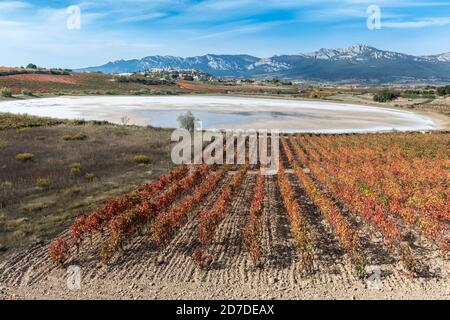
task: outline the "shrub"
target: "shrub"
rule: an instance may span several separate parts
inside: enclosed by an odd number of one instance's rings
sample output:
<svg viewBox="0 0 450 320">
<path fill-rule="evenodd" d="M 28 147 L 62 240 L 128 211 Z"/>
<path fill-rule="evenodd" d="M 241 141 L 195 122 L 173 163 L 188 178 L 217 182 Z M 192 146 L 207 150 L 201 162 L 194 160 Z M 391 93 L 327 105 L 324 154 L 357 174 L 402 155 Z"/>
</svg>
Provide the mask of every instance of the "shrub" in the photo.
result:
<svg viewBox="0 0 450 320">
<path fill-rule="evenodd" d="M 31 96 L 33 96 L 33 92 L 30 90 L 25 89 L 21 91 L 22 95 Z"/>
<path fill-rule="evenodd" d="M 107 125 L 110 123 L 107 121 L 92 120 L 88 122 L 91 125 L 98 126 Z"/>
<path fill-rule="evenodd" d="M 71 193 L 75 195 L 78 194 L 80 194 L 82 190 L 81 189 L 80 187 L 76 186 L 77 187 L 73 187 L 71 190 Z"/>
<path fill-rule="evenodd" d="M 96 177 L 95 174 L 91 173 L 86 173 L 85 175 L 85 179 L 89 181 L 90 182 L 94 181 Z"/>
<path fill-rule="evenodd" d="M 150 94 L 150 90 L 145 89 L 141 88 L 143 89 L 135 90 L 130 91 L 131 94 L 134 95 L 145 95 Z"/>
<path fill-rule="evenodd" d="M 26 115 L 16 115 L 9 113 L 0 113 L 0 130 L 7 129 L 16 129 L 32 127 L 49 126 L 65 123 L 65 121 L 63 120 L 54 119 L 42 117 L 38 117 Z"/>
<path fill-rule="evenodd" d="M 122 116 L 120 120 L 121 120 L 121 124 L 125 126 L 128 125 L 129 121 L 130 123 L 130 118 L 126 116 Z"/>
<path fill-rule="evenodd" d="M 382 90 L 374 95 L 373 100 L 377 102 L 384 102 L 391 101 L 399 97 L 400 95 L 400 93 L 398 92 L 386 90 Z"/>
<path fill-rule="evenodd" d="M 37 186 L 42 188 L 46 189 L 50 187 L 50 180 L 46 178 L 37 178 L 35 182 Z"/>
<path fill-rule="evenodd" d="M 30 63 L 25 67 L 28 69 L 37 69 L 37 66 L 35 64 L 31 63 Z"/>
<path fill-rule="evenodd" d="M 58 265 L 62 265 L 64 263 L 68 256 L 69 246 L 65 239 L 63 238 L 59 238 L 53 242 L 49 247 L 50 251 L 50 255 L 54 263 Z"/>
<path fill-rule="evenodd" d="M 138 90 L 132 90 L 131 89 L 130 94 L 135 95 L 162 95 L 166 93 L 164 91 L 151 89 L 150 90 L 142 88 Z"/>
<path fill-rule="evenodd" d="M 5 87 L 1 89 L 0 90 L 0 95 L 3 97 L 12 97 L 12 93 L 10 89 Z"/>
<path fill-rule="evenodd" d="M 63 138 L 66 141 L 82 141 L 87 139 L 88 137 L 88 136 L 84 134 L 78 133 L 79 134 L 71 135 L 64 135 Z"/>
<path fill-rule="evenodd" d="M 193 254 L 193 259 L 199 268 L 204 269 L 205 269 L 212 263 L 213 259 L 211 255 L 203 249 L 201 248 L 196 248 Z"/>
<path fill-rule="evenodd" d="M 134 162 L 135 162 L 139 164 L 149 164 L 150 162 L 150 158 L 148 156 L 142 155 L 137 155 L 133 157 Z"/>
<path fill-rule="evenodd" d="M 82 119 L 72 119 L 74 120 L 69 120 L 67 123 L 68 125 L 73 126 L 77 126 L 84 125 L 86 124 L 86 120 Z"/>
<path fill-rule="evenodd" d="M 29 161 L 33 159 L 34 157 L 35 156 L 31 153 L 20 153 L 16 155 L 16 159 L 22 161 Z"/>
<path fill-rule="evenodd" d="M 81 172 L 82 167 L 80 163 L 71 163 L 69 166 L 70 173 L 73 174 L 77 174 Z"/>
</svg>

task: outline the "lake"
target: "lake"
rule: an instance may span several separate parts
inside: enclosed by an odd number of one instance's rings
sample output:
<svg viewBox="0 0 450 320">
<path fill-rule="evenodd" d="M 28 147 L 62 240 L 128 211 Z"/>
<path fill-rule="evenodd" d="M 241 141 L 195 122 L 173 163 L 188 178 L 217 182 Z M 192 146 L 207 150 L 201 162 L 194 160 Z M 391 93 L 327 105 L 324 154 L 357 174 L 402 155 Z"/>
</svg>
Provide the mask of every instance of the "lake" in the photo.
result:
<svg viewBox="0 0 450 320">
<path fill-rule="evenodd" d="M 407 111 L 377 107 L 321 101 L 290 100 L 284 99 L 223 96 L 210 96 L 185 95 L 181 96 L 79 96 L 6 101 L 0 103 L 0 112 L 8 112 L 68 119 L 104 120 L 120 124 L 126 116 L 129 124 L 149 125 L 167 128 L 178 127 L 177 118 L 180 114 L 190 111 L 201 121 L 204 129 L 239 129 L 279 129 L 286 132 L 313 132 L 332 133 L 355 132 L 375 132 L 396 130 L 400 131 L 437 129 L 437 125 L 430 117 Z"/>
</svg>

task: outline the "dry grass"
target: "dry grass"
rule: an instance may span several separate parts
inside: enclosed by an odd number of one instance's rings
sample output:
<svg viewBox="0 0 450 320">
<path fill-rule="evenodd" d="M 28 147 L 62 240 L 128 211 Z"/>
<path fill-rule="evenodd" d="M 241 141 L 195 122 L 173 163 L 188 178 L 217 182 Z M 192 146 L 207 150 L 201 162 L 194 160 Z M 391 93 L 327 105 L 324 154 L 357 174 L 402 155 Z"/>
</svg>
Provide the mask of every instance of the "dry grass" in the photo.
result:
<svg viewBox="0 0 450 320">
<path fill-rule="evenodd" d="M 0 130 L 9 129 L 17 129 L 33 127 L 50 126 L 61 124 L 65 122 L 64 120 L 60 120 L 42 117 L 38 117 L 26 115 L 17 115 L 10 113 L 0 113 Z"/>
<path fill-rule="evenodd" d="M 64 230 L 71 222 L 73 217 L 97 206 L 108 197 L 124 193 L 146 181 L 158 176 L 170 167 L 170 131 L 155 128 L 125 127 L 109 125 L 98 126 L 97 125 L 63 125 L 51 127 L 29 128 L 19 130 L 11 129 L 0 131 L 0 248 L 0 256 L 5 252 L 25 246 L 34 241 L 45 240 Z M 133 156 L 145 154 L 148 158 L 150 165 L 142 166 L 134 163 Z M 21 161 L 16 159 L 16 154 L 30 153 L 34 155 L 31 161 Z M 86 136 L 88 139 L 64 139 L 68 136 L 73 137 Z"/>
</svg>

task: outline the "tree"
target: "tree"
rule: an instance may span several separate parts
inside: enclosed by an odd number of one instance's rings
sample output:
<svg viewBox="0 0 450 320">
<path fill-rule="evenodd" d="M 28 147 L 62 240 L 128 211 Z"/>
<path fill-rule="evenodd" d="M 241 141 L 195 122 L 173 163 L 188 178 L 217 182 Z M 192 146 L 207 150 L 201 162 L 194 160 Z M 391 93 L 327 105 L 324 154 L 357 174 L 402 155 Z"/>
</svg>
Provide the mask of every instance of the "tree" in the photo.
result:
<svg viewBox="0 0 450 320">
<path fill-rule="evenodd" d="M 399 97 L 400 96 L 399 92 L 391 91 L 387 90 L 384 90 L 380 91 L 374 95 L 373 100 L 377 102 L 384 102 L 391 101 Z"/>
<path fill-rule="evenodd" d="M 439 96 L 443 96 L 449 94 L 450 94 L 450 85 L 448 85 L 446 86 L 437 88 L 437 93 Z"/>
<path fill-rule="evenodd" d="M 194 131 L 195 127 L 195 123 L 196 119 L 194 115 L 193 115 L 191 111 L 189 111 L 184 114 L 179 115 L 177 119 L 177 120 L 180 125 L 180 127 L 185 129 L 191 132 Z"/>
<path fill-rule="evenodd" d="M 37 69 L 37 66 L 35 64 L 31 63 L 29 63 L 26 68 L 29 69 Z"/>
</svg>

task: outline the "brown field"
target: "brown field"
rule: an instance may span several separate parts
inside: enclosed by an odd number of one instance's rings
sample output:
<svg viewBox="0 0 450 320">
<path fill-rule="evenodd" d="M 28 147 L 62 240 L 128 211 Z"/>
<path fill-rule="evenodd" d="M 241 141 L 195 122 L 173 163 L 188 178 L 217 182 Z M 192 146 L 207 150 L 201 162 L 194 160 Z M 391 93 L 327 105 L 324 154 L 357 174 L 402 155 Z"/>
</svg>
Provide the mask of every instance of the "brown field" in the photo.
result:
<svg viewBox="0 0 450 320">
<path fill-rule="evenodd" d="M 155 193 L 149 184 L 121 198 L 126 202 L 138 196 L 138 204 L 133 203 L 131 211 L 115 209 L 109 219 L 116 222 L 98 226 L 81 221 L 75 234 L 75 225 L 59 234 L 69 245 L 69 251 L 60 256 L 62 265 L 55 264 L 49 252 L 50 239 L 32 245 L 26 250 L 13 250 L 0 263 L 0 291 L 4 298 L 149 299 L 231 299 L 235 298 L 286 299 L 354 299 L 367 298 L 406 299 L 449 298 L 448 228 L 449 143 L 449 133 L 420 134 L 398 134 L 293 136 L 283 139 L 280 170 L 278 175 L 258 178 L 258 167 L 225 167 L 195 168 Z M 71 265 L 80 266 L 82 274 L 81 290 L 68 290 L 66 269 Z M 368 265 L 381 269 L 381 287 L 372 290 L 368 284 Z M 115 150 L 91 150 L 90 154 L 112 155 Z M 105 212 L 100 205 L 99 211 L 91 211 L 92 222 Z M 216 174 L 222 174 L 220 181 L 210 188 L 209 184 Z M 245 244 L 250 240 L 260 249 L 259 254 Z M 73 216 L 66 216 L 60 225 L 69 226 Z M 120 226 L 130 228 L 126 233 L 115 233 Z M 263 184 L 262 194 L 256 192 L 255 184 Z M 196 194 L 202 194 L 198 202 L 192 202 Z M 43 150 L 39 158 L 42 162 L 47 151 Z M 105 261 L 104 248 L 110 250 Z M 60 129 L 51 127 L 52 135 Z M 80 238 L 79 229 L 87 234 Z M 248 227 L 254 231 L 247 236 Z M 254 211 L 259 205 L 262 211 Z"/>
<path fill-rule="evenodd" d="M 294 85 L 251 85 L 247 84 L 235 85 L 224 85 L 213 83 L 204 83 L 186 82 L 180 81 L 176 83 L 180 88 L 198 93 L 218 93 L 225 94 L 229 93 L 252 94 L 268 94 L 277 95 L 296 94 L 298 91 L 298 87 Z"/>
<path fill-rule="evenodd" d="M 184 82 L 178 82 L 175 84 L 180 87 L 187 90 L 198 91 L 208 92 L 213 93 L 225 93 L 226 91 L 225 89 L 221 88 L 214 88 L 210 86 L 208 86 L 196 84 Z"/>
<path fill-rule="evenodd" d="M 172 165 L 168 161 L 170 150 L 170 132 L 166 130 L 135 127 L 122 127 L 110 125 L 88 123 L 84 125 L 69 122 L 52 127 L 40 127 L 0 130 L 0 258 L 12 251 L 49 239 L 69 226 L 71 220 L 82 212 L 99 205 L 108 197 L 126 192 L 144 181 L 158 176 Z M 132 158 L 137 155 L 146 155 L 150 159 L 148 165 L 138 165 Z M 57 124 L 62 122 L 32 122 L 34 117 L 26 121 L 27 126 Z M 16 154 L 29 153 L 33 155 L 32 159 L 26 161 L 16 160 Z"/>
<path fill-rule="evenodd" d="M 25 74 L 4 76 L 0 76 L 0 87 L 7 87 L 11 89 L 14 94 L 20 94 L 23 89 L 31 90 L 35 94 L 133 94 L 134 91 L 142 90 L 154 90 L 163 92 L 180 93 L 184 91 L 176 86 L 159 86 L 145 85 L 137 83 L 131 83 L 115 82 L 112 75 L 108 75 L 96 73 L 74 73 L 70 75 Z"/>
<path fill-rule="evenodd" d="M 7 82 L 9 81 L 20 82 L 36 82 L 53 83 L 72 84 L 76 84 L 77 82 L 73 76 L 65 75 L 54 75 L 32 74 L 20 74 L 18 75 L 10 75 L 2 77 L 2 81 L 3 80 Z"/>
</svg>

